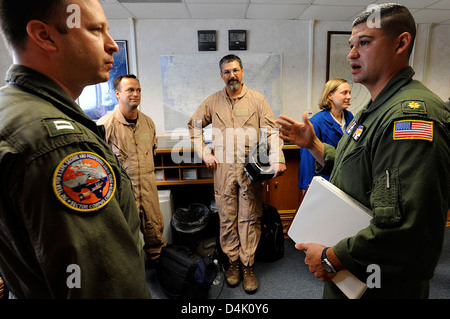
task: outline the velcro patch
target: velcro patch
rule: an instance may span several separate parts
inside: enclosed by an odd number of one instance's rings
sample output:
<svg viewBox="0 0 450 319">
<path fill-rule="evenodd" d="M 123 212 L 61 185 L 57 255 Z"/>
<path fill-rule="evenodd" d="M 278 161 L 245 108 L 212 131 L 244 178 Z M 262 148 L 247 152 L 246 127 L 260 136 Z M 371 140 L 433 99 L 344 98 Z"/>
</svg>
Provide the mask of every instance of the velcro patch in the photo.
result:
<svg viewBox="0 0 450 319">
<path fill-rule="evenodd" d="M 249 110 L 247 109 L 239 109 L 235 110 L 235 115 L 238 117 L 245 117 L 249 116 Z"/>
<path fill-rule="evenodd" d="M 143 133 L 138 136 L 140 142 L 141 141 L 150 141 L 150 133 Z"/>
<path fill-rule="evenodd" d="M 433 139 L 433 122 L 416 120 L 403 120 L 394 122 L 394 126 L 393 137 L 394 140 L 417 139 L 432 141 Z"/>
<path fill-rule="evenodd" d="M 66 134 L 80 133 L 84 133 L 82 131 L 76 122 L 70 120 L 64 119 L 58 118 L 60 119 L 47 119 L 43 120 L 44 124 L 47 129 L 49 133 L 50 137 L 53 137 Z"/>
<path fill-rule="evenodd" d="M 78 212 L 89 212 L 97 210 L 106 205 L 112 198 L 116 188 L 115 175 L 110 165 L 101 157 L 95 153 L 87 152 L 79 152 L 71 155 L 62 160 L 56 169 L 54 173 L 52 184 L 55 193 L 58 199 L 66 206 Z"/>
<path fill-rule="evenodd" d="M 403 113 L 414 114 L 426 114 L 427 112 L 425 102 L 422 100 L 405 100 L 403 101 L 402 102 L 402 107 Z"/>
</svg>

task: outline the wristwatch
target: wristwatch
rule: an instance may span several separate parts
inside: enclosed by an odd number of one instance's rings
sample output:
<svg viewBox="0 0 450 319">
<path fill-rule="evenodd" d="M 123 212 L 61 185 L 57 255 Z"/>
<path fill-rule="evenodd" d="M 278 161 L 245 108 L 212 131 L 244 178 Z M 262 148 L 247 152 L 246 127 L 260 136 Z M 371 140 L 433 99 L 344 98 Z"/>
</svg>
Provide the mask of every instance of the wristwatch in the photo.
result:
<svg viewBox="0 0 450 319">
<path fill-rule="evenodd" d="M 327 247 L 322 251 L 321 262 L 323 267 L 327 272 L 332 273 L 336 273 L 336 271 L 334 267 L 331 262 L 327 259 L 326 252 L 327 251 L 329 247 Z"/>
</svg>

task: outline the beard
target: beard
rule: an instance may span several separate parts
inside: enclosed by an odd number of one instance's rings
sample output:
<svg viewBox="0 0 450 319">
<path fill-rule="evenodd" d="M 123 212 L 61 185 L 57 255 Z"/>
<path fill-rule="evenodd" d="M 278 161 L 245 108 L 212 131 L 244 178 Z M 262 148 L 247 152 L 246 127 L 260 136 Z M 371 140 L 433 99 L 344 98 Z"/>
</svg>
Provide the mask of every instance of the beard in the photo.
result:
<svg viewBox="0 0 450 319">
<path fill-rule="evenodd" d="M 236 90 L 240 88 L 241 84 L 238 79 L 237 79 L 234 78 L 229 80 L 227 86 L 232 90 Z"/>
</svg>

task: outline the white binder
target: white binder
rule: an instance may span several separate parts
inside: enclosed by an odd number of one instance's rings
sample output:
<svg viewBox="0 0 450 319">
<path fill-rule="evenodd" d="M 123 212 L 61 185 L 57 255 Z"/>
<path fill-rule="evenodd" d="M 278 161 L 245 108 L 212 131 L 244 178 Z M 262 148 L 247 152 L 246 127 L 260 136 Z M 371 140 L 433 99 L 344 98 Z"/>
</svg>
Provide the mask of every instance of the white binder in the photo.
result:
<svg viewBox="0 0 450 319">
<path fill-rule="evenodd" d="M 315 176 L 312 181 L 288 231 L 288 235 L 296 243 L 316 243 L 331 247 L 344 238 L 353 236 L 362 229 L 369 226 L 372 215 L 372 211 L 320 176 Z M 333 278 L 333 282 L 351 299 L 360 298 L 368 286 L 359 280 L 347 270 L 342 270 Z"/>
</svg>

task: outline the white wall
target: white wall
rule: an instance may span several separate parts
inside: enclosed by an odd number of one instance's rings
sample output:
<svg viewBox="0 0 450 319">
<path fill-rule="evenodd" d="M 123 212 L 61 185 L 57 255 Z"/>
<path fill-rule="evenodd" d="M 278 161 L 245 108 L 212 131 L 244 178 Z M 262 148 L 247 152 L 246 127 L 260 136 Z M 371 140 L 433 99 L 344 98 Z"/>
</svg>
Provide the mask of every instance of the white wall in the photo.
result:
<svg viewBox="0 0 450 319">
<path fill-rule="evenodd" d="M 201 55 L 214 54 L 224 55 L 228 54 L 228 29 L 246 29 L 248 37 L 247 52 L 262 53 L 282 53 L 283 57 L 283 101 L 285 110 L 291 110 L 290 115 L 295 114 L 299 108 L 303 108 L 300 103 L 306 103 L 304 98 L 307 94 L 308 65 L 306 57 L 308 56 L 308 23 L 303 21 L 222 20 L 138 20 L 136 26 L 138 75 L 143 88 L 142 111 L 153 118 L 159 135 L 165 133 L 163 111 L 161 73 L 159 61 L 161 55 L 188 54 L 197 54 Z M 198 52 L 197 30 L 217 30 L 217 51 L 211 52 Z M 116 33 L 117 27 L 123 28 L 123 21 L 113 19 L 110 23 L 112 37 L 119 39 Z M 192 82 L 192 90 L 196 90 L 196 86 L 209 84 L 185 79 Z M 219 70 L 217 66 L 217 76 L 220 81 Z M 239 55 L 239 51 L 232 52 Z"/>
<path fill-rule="evenodd" d="M 450 29 L 450 25 L 435 25 L 431 27 L 429 51 L 425 68 L 426 72 L 425 79 L 421 78 L 417 78 L 422 81 L 435 93 L 445 101 L 449 100 L 450 96 L 450 44 L 449 39 Z M 420 67 L 423 68 L 423 64 L 424 60 L 423 59 Z M 424 26 L 426 30 L 427 26 Z"/>
<path fill-rule="evenodd" d="M 211 54 L 207 52 L 199 52 L 197 44 L 197 30 L 217 30 L 218 47 L 214 54 L 228 54 L 228 29 L 246 29 L 248 36 L 247 53 L 281 53 L 283 57 L 283 113 L 299 120 L 302 113 L 311 107 L 314 112 L 318 110 L 316 103 L 326 78 L 326 49 L 328 31 L 351 31 L 351 23 L 316 21 L 314 25 L 314 56 L 312 70 L 312 79 L 311 104 L 308 108 L 308 82 L 309 66 L 308 62 L 310 22 L 294 20 L 285 21 L 275 20 L 206 20 L 202 19 L 176 20 L 136 20 L 109 20 L 110 32 L 114 39 L 128 41 L 131 72 L 137 71 L 143 90 L 142 111 L 154 119 L 158 135 L 165 135 L 160 64 L 160 55 L 187 54 Z M 419 25 L 413 63 L 417 79 L 422 81 L 445 101 L 450 97 L 450 45 L 447 38 L 450 33 L 450 25 L 432 25 L 429 38 L 428 33 L 429 25 Z M 4 74 L 9 66 L 11 60 L 3 43 L 0 43 L 0 74 Z M 133 54 L 133 32 L 135 32 L 136 44 L 136 55 Z M 192 83 L 192 91 L 198 85 L 208 85 L 208 83 Z M 239 55 L 239 51 L 232 52 Z"/>
</svg>

